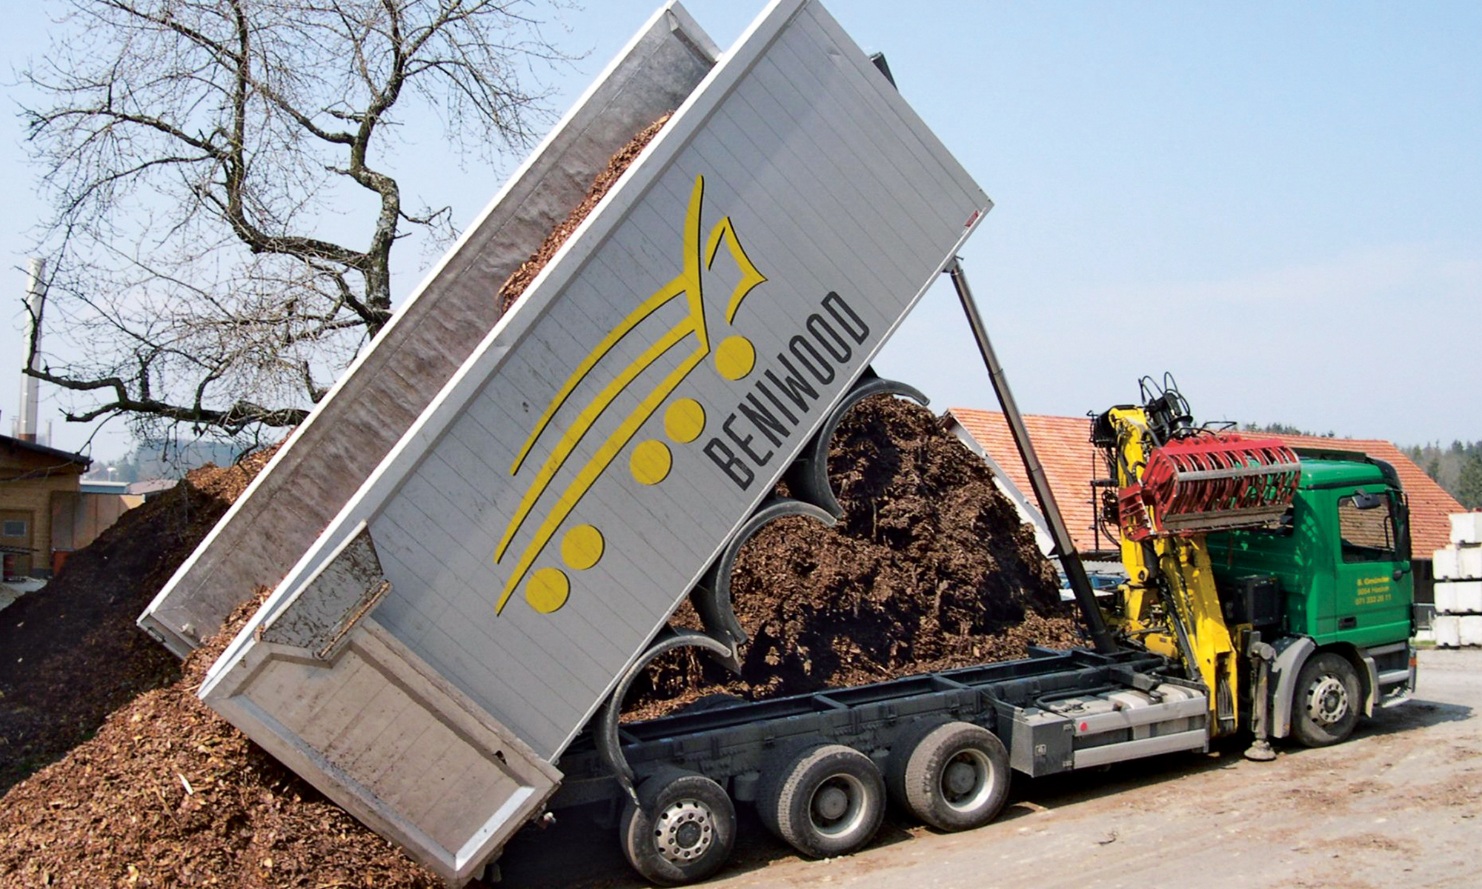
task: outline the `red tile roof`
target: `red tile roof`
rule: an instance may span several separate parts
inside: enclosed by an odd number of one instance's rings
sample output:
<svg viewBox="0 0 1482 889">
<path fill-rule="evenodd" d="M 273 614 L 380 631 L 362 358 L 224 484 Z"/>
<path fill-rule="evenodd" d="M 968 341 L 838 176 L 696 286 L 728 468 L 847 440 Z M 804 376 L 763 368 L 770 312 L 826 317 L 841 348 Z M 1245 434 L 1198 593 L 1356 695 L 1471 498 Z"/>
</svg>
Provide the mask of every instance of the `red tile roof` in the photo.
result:
<svg viewBox="0 0 1482 889">
<path fill-rule="evenodd" d="M 1095 534 L 1090 481 L 1107 473 L 1090 441 L 1088 418 L 1025 415 L 1025 424 L 1077 549 L 1088 552 L 1113 548 L 1104 535 Z M 1413 556 L 1426 559 L 1449 543 L 1449 514 L 1467 511 L 1396 446 L 1388 441 L 1327 438 L 1261 433 L 1293 445 L 1357 451 L 1393 465 L 1410 500 Z M 966 430 L 1028 499 L 1034 502 L 1028 476 L 1001 412 L 951 407 L 946 415 Z"/>
<path fill-rule="evenodd" d="M 1394 466 L 1410 505 L 1412 544 L 1412 554 L 1417 558 L 1430 559 L 1434 551 L 1448 546 L 1450 531 L 1449 514 L 1468 511 L 1392 442 L 1377 440 L 1355 440 L 1279 434 L 1267 436 L 1279 439 L 1294 447 L 1321 447 L 1359 451 Z"/>
<path fill-rule="evenodd" d="M 1088 418 L 1025 415 L 1024 420 L 1037 455 L 1075 545 L 1083 553 L 1117 549 L 1117 541 L 1098 529 L 1092 502 L 1091 479 L 1107 474 L 1102 459 L 1089 441 L 1090 423 Z M 964 408 L 952 408 L 946 414 L 966 430 L 1031 504 L 1037 506 L 1023 461 L 1017 450 L 1003 413 Z"/>
</svg>

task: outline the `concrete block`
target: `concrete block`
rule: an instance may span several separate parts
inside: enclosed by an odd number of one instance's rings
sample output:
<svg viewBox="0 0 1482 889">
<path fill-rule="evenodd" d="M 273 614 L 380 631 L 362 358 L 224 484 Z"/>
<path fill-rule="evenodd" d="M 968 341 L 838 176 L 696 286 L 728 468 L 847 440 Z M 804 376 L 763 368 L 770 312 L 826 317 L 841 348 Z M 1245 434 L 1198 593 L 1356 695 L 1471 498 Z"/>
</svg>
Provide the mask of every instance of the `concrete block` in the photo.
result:
<svg viewBox="0 0 1482 889">
<path fill-rule="evenodd" d="M 1482 646 L 1482 615 L 1467 615 L 1461 617 L 1459 621 L 1459 640 L 1461 645 L 1473 647 Z"/>
<path fill-rule="evenodd" d="M 1461 617 L 1454 615 L 1442 615 L 1438 614 L 1433 621 L 1432 630 L 1437 648 L 1455 648 L 1460 646 L 1460 629 Z"/>
<path fill-rule="evenodd" d="M 1456 590 L 1457 601 L 1456 606 L 1457 613 L 1470 614 L 1482 614 L 1482 580 L 1470 580 L 1466 581 L 1458 581 L 1451 584 Z"/>
<path fill-rule="evenodd" d="M 1459 551 L 1456 546 L 1452 545 L 1442 549 L 1435 550 L 1433 556 L 1433 575 L 1437 580 L 1446 579 L 1453 579 L 1459 577 Z"/>
<path fill-rule="evenodd" d="M 1482 579 L 1482 546 L 1461 546 L 1456 549 L 1457 557 L 1456 571 L 1454 575 L 1455 579 Z"/>
<path fill-rule="evenodd" d="M 1482 544 L 1482 512 L 1454 513 L 1449 516 L 1451 527 L 1450 541 L 1455 544 Z"/>
<path fill-rule="evenodd" d="M 1482 579 L 1469 581 L 1438 581 L 1434 587 L 1436 611 L 1440 614 L 1482 614 Z"/>
<path fill-rule="evenodd" d="M 1459 580 L 1482 579 L 1482 546 L 1463 545 L 1459 546 L 1453 544 L 1445 548 L 1434 551 L 1433 566 L 1434 577 L 1438 580 Z"/>
</svg>

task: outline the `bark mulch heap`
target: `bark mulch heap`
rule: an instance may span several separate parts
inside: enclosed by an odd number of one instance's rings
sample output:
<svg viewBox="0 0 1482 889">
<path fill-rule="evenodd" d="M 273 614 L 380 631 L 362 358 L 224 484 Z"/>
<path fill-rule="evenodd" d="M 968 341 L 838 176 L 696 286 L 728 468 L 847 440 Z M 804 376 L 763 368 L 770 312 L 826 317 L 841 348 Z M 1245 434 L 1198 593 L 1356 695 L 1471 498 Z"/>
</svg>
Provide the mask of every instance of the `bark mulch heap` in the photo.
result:
<svg viewBox="0 0 1482 889">
<path fill-rule="evenodd" d="M 0 793 L 91 736 L 106 715 L 142 692 L 174 681 L 179 675 L 179 661 L 135 626 L 135 620 L 181 563 L 269 459 L 272 452 L 260 452 L 225 470 L 210 466 L 193 471 L 171 491 L 127 513 L 89 546 L 72 554 L 64 569 L 44 589 L 22 598 L 0 614 Z"/>
<path fill-rule="evenodd" d="M 744 648 L 741 677 L 687 652 L 659 660 L 630 692 L 625 719 L 651 718 L 708 694 L 720 692 L 757 699 L 884 680 L 900 676 L 1023 657 L 1030 643 L 1062 648 L 1082 642 L 1080 623 L 1060 600 L 1055 570 L 1036 548 L 1032 533 L 994 485 L 985 463 L 966 449 L 927 409 L 887 396 L 874 396 L 852 410 L 837 429 L 830 455 L 830 474 L 845 516 L 832 530 L 806 517 L 785 518 L 771 523 L 743 547 L 731 580 L 735 612 L 752 641 Z M 698 620 L 686 604 L 675 622 L 697 628 Z"/>
<path fill-rule="evenodd" d="M 131 511 L 90 547 L 77 552 L 51 585 L 0 614 L 0 647 L 6 662 L 0 669 L 0 733 L 25 756 L 5 763 L 8 792 L 0 801 L 0 886 L 297 886 L 434 887 L 442 884 L 277 762 L 194 697 L 208 669 L 268 592 L 238 608 L 221 633 L 206 642 L 183 665 L 134 625 L 137 615 L 271 456 L 263 452 L 227 469 L 209 467 L 194 471 L 168 497 Z M 60 759 L 19 783 L 25 767 Z"/>
<path fill-rule="evenodd" d="M 189 657 L 177 682 L 146 693 L 110 716 L 93 739 L 74 749 L 67 758 L 14 787 L 0 805 L 0 876 L 6 886 L 63 886 L 432 887 L 442 884 L 325 798 L 201 703 L 194 695 L 209 668 L 268 593 L 264 588 L 257 598 L 237 608 L 224 629 Z"/>
</svg>

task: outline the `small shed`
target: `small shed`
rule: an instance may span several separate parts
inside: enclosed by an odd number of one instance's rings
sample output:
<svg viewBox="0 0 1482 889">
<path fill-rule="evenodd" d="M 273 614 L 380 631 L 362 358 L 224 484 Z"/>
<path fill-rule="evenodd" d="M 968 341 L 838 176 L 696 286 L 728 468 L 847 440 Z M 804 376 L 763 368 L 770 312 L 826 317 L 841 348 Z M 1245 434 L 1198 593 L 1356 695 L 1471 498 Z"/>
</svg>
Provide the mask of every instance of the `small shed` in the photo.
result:
<svg viewBox="0 0 1482 889">
<path fill-rule="evenodd" d="M 105 530 L 112 526 L 125 512 L 142 504 L 145 500 L 144 495 L 133 493 L 130 483 L 82 480 L 79 491 L 54 493 L 51 500 L 51 566 L 55 572 L 61 569 L 69 553 L 88 546 Z"/>
<path fill-rule="evenodd" d="M 53 549 L 53 503 L 60 498 L 75 498 L 80 490 L 80 479 L 91 463 L 90 458 L 8 436 L 0 436 L 0 551 L 3 555 L 4 578 L 50 577 L 52 568 L 51 556 Z"/>
</svg>

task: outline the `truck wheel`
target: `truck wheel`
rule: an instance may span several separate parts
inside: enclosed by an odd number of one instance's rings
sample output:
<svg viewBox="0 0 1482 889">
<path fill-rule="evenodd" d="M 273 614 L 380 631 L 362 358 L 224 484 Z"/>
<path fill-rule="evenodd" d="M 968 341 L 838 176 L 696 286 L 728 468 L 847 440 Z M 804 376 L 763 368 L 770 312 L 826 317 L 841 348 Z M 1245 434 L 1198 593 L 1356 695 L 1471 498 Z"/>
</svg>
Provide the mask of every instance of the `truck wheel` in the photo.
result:
<svg viewBox="0 0 1482 889">
<path fill-rule="evenodd" d="M 849 854 L 863 847 L 873 838 L 884 816 L 885 786 L 879 770 L 868 756 L 844 745 L 828 744 L 809 748 L 785 761 L 781 769 L 771 769 L 758 795 L 757 809 L 766 827 L 805 856 L 820 858 Z"/>
<path fill-rule="evenodd" d="M 720 785 L 705 776 L 675 768 L 665 768 L 646 780 L 637 788 L 641 807 L 630 800 L 625 807 L 619 826 L 619 837 L 627 860 L 644 878 L 661 885 L 682 885 L 704 879 L 718 870 L 728 859 L 733 849 L 736 831 L 736 818 L 733 803 Z"/>
<path fill-rule="evenodd" d="M 1322 747 L 1338 743 L 1348 738 L 1358 723 L 1361 689 L 1357 672 L 1348 660 L 1337 654 L 1329 652 L 1315 655 L 1306 662 L 1299 673 L 1293 705 L 1293 732 L 1300 743 L 1308 747 Z"/>
<path fill-rule="evenodd" d="M 961 721 L 925 726 L 903 739 L 892 752 L 888 776 L 890 790 L 899 803 L 923 823 L 943 831 L 962 831 L 987 824 L 997 815 L 1006 801 L 1010 780 L 1007 751 L 1001 741 L 985 728 Z"/>
</svg>

